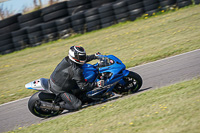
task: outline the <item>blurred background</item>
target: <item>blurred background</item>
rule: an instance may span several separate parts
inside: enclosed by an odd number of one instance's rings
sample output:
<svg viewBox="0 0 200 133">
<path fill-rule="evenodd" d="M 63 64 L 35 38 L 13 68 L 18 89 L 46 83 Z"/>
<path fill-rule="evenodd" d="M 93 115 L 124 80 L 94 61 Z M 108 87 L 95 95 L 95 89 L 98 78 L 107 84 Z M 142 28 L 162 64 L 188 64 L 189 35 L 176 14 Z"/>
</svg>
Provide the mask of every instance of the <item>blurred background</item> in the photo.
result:
<svg viewBox="0 0 200 133">
<path fill-rule="evenodd" d="M 25 13 L 30 12 L 30 11 L 39 9 L 46 6 L 51 5 L 58 2 L 63 1 L 65 0 L 0 0 L 0 20 L 4 19 L 17 13 Z"/>
</svg>

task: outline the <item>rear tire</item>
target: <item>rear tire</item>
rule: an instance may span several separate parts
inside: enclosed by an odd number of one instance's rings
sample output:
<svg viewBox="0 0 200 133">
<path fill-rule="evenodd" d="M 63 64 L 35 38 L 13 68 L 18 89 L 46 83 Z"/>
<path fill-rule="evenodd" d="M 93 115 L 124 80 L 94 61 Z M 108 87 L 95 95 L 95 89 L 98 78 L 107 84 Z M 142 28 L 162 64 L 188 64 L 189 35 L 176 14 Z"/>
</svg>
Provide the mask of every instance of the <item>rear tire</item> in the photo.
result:
<svg viewBox="0 0 200 133">
<path fill-rule="evenodd" d="M 36 117 L 46 118 L 59 115 L 61 112 L 62 114 L 62 110 L 60 111 L 54 111 L 46 109 L 41 109 L 39 106 L 39 104 L 42 98 L 42 100 L 48 102 L 52 102 L 54 99 L 56 97 L 51 94 L 40 92 L 36 92 L 38 93 L 33 94 L 29 100 L 28 103 L 28 107 L 30 111 L 33 115 L 38 116 Z"/>
</svg>

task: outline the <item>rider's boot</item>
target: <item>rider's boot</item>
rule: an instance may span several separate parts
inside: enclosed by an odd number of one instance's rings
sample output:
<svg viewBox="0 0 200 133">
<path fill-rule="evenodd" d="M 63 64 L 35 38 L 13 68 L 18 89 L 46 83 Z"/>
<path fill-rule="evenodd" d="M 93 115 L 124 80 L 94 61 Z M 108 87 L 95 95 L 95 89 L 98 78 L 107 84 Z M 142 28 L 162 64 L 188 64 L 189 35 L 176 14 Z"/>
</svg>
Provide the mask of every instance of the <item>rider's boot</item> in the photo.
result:
<svg viewBox="0 0 200 133">
<path fill-rule="evenodd" d="M 70 112 L 79 111 L 77 110 L 81 109 L 81 107 L 77 108 L 75 108 L 70 104 L 67 103 L 63 101 L 64 102 L 60 102 L 59 104 L 62 109 L 65 109 L 69 111 Z"/>
</svg>

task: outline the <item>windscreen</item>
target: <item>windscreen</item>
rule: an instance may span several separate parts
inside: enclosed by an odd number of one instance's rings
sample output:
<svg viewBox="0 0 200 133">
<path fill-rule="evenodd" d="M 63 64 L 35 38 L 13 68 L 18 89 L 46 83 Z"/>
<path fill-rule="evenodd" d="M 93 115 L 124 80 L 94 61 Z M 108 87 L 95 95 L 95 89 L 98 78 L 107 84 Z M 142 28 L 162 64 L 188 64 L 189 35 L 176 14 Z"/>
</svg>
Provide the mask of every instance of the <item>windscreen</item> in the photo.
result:
<svg viewBox="0 0 200 133">
<path fill-rule="evenodd" d="M 99 67 L 103 67 L 112 65 L 114 62 L 115 61 L 108 59 L 110 58 L 105 57 L 101 57 L 103 58 L 100 58 L 98 63 L 99 65 Z"/>
</svg>

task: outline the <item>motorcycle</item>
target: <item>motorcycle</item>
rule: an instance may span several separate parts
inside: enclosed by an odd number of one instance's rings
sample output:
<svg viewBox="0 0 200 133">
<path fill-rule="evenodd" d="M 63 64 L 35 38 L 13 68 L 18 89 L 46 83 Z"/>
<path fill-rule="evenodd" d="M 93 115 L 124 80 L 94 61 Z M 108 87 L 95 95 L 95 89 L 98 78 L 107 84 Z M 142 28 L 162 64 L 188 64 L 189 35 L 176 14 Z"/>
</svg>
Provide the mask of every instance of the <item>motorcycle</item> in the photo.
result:
<svg viewBox="0 0 200 133">
<path fill-rule="evenodd" d="M 122 61 L 113 55 L 99 55 L 99 61 L 95 64 L 93 65 L 89 64 L 85 64 L 82 66 L 83 72 L 84 77 L 86 82 L 96 82 L 100 81 L 104 83 L 104 87 L 98 88 L 81 94 L 77 93 L 73 94 L 76 96 L 82 101 L 83 105 L 83 106 L 92 103 L 98 102 L 109 98 L 114 96 L 116 94 L 134 93 L 136 92 L 141 88 L 142 84 L 142 79 L 140 75 L 134 72 L 127 70 L 125 65 L 124 65 Z M 40 78 L 40 79 L 35 80 L 25 85 L 26 88 L 29 89 L 37 90 L 39 92 L 37 92 L 31 96 L 28 102 L 28 107 L 30 112 L 37 117 L 46 118 L 54 116 L 61 114 L 64 110 L 65 109 L 59 109 L 61 108 L 56 109 L 55 106 L 59 106 L 59 102 L 63 102 L 60 96 L 55 94 L 50 91 L 48 81 L 49 83 L 49 79 L 44 78 Z"/>
</svg>

